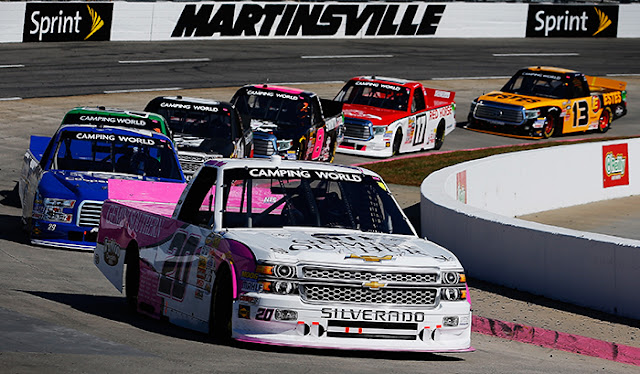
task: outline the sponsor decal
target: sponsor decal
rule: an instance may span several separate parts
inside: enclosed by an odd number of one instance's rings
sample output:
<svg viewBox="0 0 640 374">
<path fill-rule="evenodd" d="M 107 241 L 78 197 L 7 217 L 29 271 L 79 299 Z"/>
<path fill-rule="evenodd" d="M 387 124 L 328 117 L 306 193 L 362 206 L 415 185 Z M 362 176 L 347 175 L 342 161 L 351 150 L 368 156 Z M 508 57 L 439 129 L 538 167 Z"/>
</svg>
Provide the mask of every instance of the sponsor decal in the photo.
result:
<svg viewBox="0 0 640 374">
<path fill-rule="evenodd" d="M 250 306 L 240 304 L 238 308 L 238 317 L 241 318 L 246 319 L 250 319 Z"/>
<path fill-rule="evenodd" d="M 155 238 L 159 237 L 162 224 L 162 219 L 156 215 L 145 213 L 141 211 L 128 209 L 127 207 L 114 205 L 109 205 L 105 215 L 105 220 L 116 227 L 120 228 L 126 225 L 130 231 L 138 234 L 145 235 Z"/>
<path fill-rule="evenodd" d="M 262 3 L 239 4 L 225 3 L 221 4 L 186 4 L 171 34 L 171 38 L 214 37 L 237 37 L 241 36 L 262 37 L 331 36 L 355 36 L 363 34 L 367 36 L 417 36 L 434 35 L 446 7 L 442 5 L 380 3 L 364 4 L 330 4 Z"/>
<path fill-rule="evenodd" d="M 467 203 L 467 183 L 466 170 L 457 173 L 456 176 L 456 184 L 457 196 L 457 200 L 465 204 Z"/>
<path fill-rule="evenodd" d="M 360 86 L 367 86 L 379 88 L 388 89 L 395 91 L 401 91 L 403 87 L 394 85 L 381 83 L 364 81 L 357 81 L 356 80 L 355 85 Z"/>
<path fill-rule="evenodd" d="M 517 102 L 534 103 L 541 101 L 540 99 L 536 99 L 529 97 L 525 97 L 507 93 L 499 92 L 493 92 L 495 93 L 490 93 L 485 96 L 487 97 L 494 98 L 500 100 L 508 100 Z"/>
<path fill-rule="evenodd" d="M 218 112 L 220 108 L 216 107 L 207 105 L 191 104 L 180 103 L 170 102 L 161 102 L 160 107 L 166 108 L 179 109 L 192 110 L 206 112 Z"/>
<path fill-rule="evenodd" d="M 603 146 L 602 154 L 603 156 L 603 187 L 606 188 L 614 186 L 629 185 L 629 156 L 627 143 L 623 143 L 621 144 L 609 145 Z"/>
<path fill-rule="evenodd" d="M 104 249 L 103 255 L 105 263 L 110 266 L 115 266 L 118 262 L 120 255 L 121 249 L 116 241 L 109 238 L 105 238 Z"/>
<path fill-rule="evenodd" d="M 326 171 L 290 169 L 256 169 L 250 168 L 248 174 L 255 178 L 299 178 L 308 179 L 312 178 L 316 179 L 337 180 L 351 182 L 362 182 L 362 177 L 357 174 L 346 173 L 331 171 Z"/>
<path fill-rule="evenodd" d="M 380 256 L 368 255 L 358 255 L 352 254 L 350 255 L 345 257 L 345 259 L 359 259 L 363 260 L 367 262 L 379 262 L 385 260 L 391 260 L 393 259 L 393 255 Z"/>
<path fill-rule="evenodd" d="M 618 15 L 619 10 L 618 6 L 594 6 L 572 5 L 538 5 L 530 4 L 528 10 L 526 33 L 526 37 L 617 37 Z"/>
<path fill-rule="evenodd" d="M 156 140 L 149 138 L 145 138 L 132 136 L 109 134 L 102 133 L 76 132 L 69 132 L 75 139 L 82 140 L 116 142 L 135 144 L 150 146 L 156 146 Z"/>
<path fill-rule="evenodd" d="M 373 321 L 380 322 L 424 322 L 426 318 L 425 312 L 415 311 L 407 311 L 403 312 L 395 311 L 365 309 L 353 309 L 331 308 L 321 308 L 321 318 L 329 319 L 348 320 Z"/>
<path fill-rule="evenodd" d="M 90 4 L 65 2 L 61 3 L 30 3 L 26 3 L 25 19 L 23 31 L 23 42 L 49 42 L 72 41 L 109 41 L 112 22 L 113 3 L 94 3 Z"/>
<path fill-rule="evenodd" d="M 603 94 L 603 106 L 607 106 L 620 103 L 622 102 L 622 96 L 620 91 L 615 92 L 607 93 Z"/>
<path fill-rule="evenodd" d="M 405 240 L 394 240 L 394 238 L 386 238 L 382 241 L 377 237 L 371 237 L 364 235 L 330 234 L 313 234 L 314 239 L 308 240 L 293 239 L 288 251 L 324 250 L 333 252 L 375 254 L 383 253 L 396 255 L 407 254 L 416 254 L 421 253 L 420 248 Z"/>
</svg>

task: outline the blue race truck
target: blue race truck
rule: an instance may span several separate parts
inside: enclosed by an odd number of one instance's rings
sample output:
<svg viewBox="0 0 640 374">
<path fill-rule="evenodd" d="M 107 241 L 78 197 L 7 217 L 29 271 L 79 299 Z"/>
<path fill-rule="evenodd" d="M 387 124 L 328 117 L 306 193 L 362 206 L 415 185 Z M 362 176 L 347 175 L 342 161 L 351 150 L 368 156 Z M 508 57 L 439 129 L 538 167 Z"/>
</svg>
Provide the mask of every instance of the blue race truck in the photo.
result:
<svg viewBox="0 0 640 374">
<path fill-rule="evenodd" d="M 94 250 L 102 204 L 109 196 L 108 179 L 133 179 L 160 182 L 171 182 L 184 183 L 185 179 L 172 142 L 166 135 L 153 131 L 106 126 L 102 124 L 85 124 L 81 125 L 63 124 L 52 137 L 31 136 L 29 148 L 24 156 L 24 161 L 19 181 L 19 193 L 22 206 L 22 219 L 32 244 L 83 250 Z"/>
</svg>

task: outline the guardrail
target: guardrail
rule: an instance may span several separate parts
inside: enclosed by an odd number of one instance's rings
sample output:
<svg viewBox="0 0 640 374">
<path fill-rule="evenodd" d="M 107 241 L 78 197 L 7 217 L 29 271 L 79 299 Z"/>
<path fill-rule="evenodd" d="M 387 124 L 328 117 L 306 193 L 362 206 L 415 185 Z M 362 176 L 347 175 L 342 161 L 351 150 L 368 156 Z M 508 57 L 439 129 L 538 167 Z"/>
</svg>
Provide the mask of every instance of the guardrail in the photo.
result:
<svg viewBox="0 0 640 374">
<path fill-rule="evenodd" d="M 515 216 L 608 199 L 640 194 L 640 138 L 625 141 L 612 141 L 552 147 L 543 149 L 510 153 L 467 162 L 443 169 L 429 175 L 421 185 L 421 223 L 422 235 L 454 252 L 460 259 L 470 277 L 558 300 L 625 317 L 640 319 L 640 299 L 635 295 L 634 288 L 640 278 L 640 241 L 561 228 L 520 220 Z"/>
<path fill-rule="evenodd" d="M 262 38 L 294 39 L 305 38 L 447 38 L 604 37 L 640 38 L 640 4 L 623 4 L 604 2 L 594 4 L 578 3 L 563 3 L 437 2 L 422 1 L 368 2 L 357 1 L 309 2 L 279 1 L 251 2 L 213 2 L 209 1 L 189 2 L 130 2 L 126 1 L 104 2 L 45 1 L 41 2 L 0 2 L 0 42 L 115 41 L 148 41 Z"/>
</svg>

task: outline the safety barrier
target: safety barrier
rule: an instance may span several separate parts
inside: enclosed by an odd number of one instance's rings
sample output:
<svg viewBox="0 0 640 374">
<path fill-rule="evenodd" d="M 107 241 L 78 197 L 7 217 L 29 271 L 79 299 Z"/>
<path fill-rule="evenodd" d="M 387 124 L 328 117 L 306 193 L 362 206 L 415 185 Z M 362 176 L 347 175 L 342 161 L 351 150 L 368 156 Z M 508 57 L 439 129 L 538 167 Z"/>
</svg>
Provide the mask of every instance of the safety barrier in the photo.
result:
<svg viewBox="0 0 640 374">
<path fill-rule="evenodd" d="M 148 41 L 262 38 L 267 39 L 330 38 L 406 38 L 581 37 L 640 37 L 640 4 L 573 4 L 446 2 L 403 1 L 399 2 L 294 2 L 129 2 L 125 1 L 101 2 L 46 1 L 42 2 L 0 2 L 0 42 L 109 41 Z"/>
<path fill-rule="evenodd" d="M 640 319 L 640 300 L 633 291 L 640 278 L 640 241 L 561 228 L 520 220 L 516 216 L 597 201 L 640 194 L 640 139 L 630 139 L 625 141 L 612 141 L 561 146 L 504 154 L 463 163 L 440 170 L 428 176 L 421 185 L 421 229 L 424 236 L 454 252 L 462 262 L 469 276 L 475 278 L 554 299 L 626 317 Z"/>
</svg>

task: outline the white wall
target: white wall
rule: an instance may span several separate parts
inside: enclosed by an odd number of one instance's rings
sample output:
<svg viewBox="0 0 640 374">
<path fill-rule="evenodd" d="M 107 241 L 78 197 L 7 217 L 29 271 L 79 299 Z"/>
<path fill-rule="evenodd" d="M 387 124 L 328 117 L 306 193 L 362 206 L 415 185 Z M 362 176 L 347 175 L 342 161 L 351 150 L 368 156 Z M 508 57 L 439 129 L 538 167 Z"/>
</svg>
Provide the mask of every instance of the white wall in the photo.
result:
<svg viewBox="0 0 640 374">
<path fill-rule="evenodd" d="M 438 5 L 446 6 L 434 35 L 418 35 L 413 37 L 434 38 L 485 38 L 498 37 L 521 38 L 525 37 L 527 15 L 529 4 L 519 3 L 409 2 L 401 1 L 396 3 L 386 2 L 321 2 L 301 3 L 288 1 L 279 3 L 294 6 L 357 6 L 360 11 L 367 6 L 378 6 L 393 5 L 398 7 L 393 23 L 399 26 L 405 13 L 414 15 L 413 23 L 419 23 L 427 7 Z M 147 41 L 201 39 L 234 39 L 257 38 L 262 36 L 222 36 L 218 33 L 208 36 L 171 38 L 171 34 L 184 8 L 189 4 L 195 4 L 198 9 L 205 4 L 214 5 L 213 15 L 225 3 L 219 2 L 200 2 L 196 3 L 176 2 L 136 2 L 114 1 L 111 37 L 113 41 Z M 21 42 L 27 2 L 5 2 L 0 2 L 0 42 Z M 347 20 L 345 15 L 333 16 L 317 21 L 317 25 L 326 25 L 332 22 L 342 22 L 334 35 L 326 36 L 275 36 L 275 30 L 282 18 L 281 14 L 275 17 L 269 36 L 261 38 L 353 38 L 408 37 L 401 35 L 389 36 L 365 35 L 369 20 L 356 35 L 346 35 L 346 26 Z M 640 37 L 640 4 L 621 4 L 619 10 L 618 37 L 633 38 Z M 234 2 L 236 18 L 243 6 L 270 5 L 278 4 L 278 2 Z M 256 25 L 256 29 L 260 29 L 265 20 L 261 19 Z M 418 5 L 414 14 L 407 7 Z M 352 20 L 351 26 L 358 23 Z"/>
<path fill-rule="evenodd" d="M 455 253 L 471 277 L 609 313 L 640 319 L 640 299 L 631 291 L 640 278 L 640 241 L 565 229 L 512 218 L 517 215 L 595 201 L 638 194 L 640 190 L 640 139 L 552 147 L 533 151 L 516 152 L 463 163 L 433 173 L 423 181 L 421 188 L 421 227 L 423 235 Z M 604 145 L 628 143 L 629 185 L 604 188 L 602 150 Z M 456 175 L 466 170 L 467 205 L 460 201 L 457 188 Z"/>
</svg>

